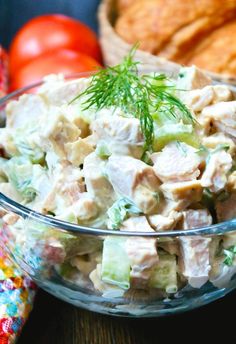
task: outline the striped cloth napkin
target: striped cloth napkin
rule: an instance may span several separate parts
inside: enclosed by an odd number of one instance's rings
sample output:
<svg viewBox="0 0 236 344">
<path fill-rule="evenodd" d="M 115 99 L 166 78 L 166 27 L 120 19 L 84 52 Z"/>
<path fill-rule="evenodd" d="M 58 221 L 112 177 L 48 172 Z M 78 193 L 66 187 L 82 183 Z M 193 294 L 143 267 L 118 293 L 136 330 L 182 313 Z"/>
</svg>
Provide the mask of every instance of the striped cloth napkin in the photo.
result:
<svg viewBox="0 0 236 344">
<path fill-rule="evenodd" d="M 19 335 L 24 324 L 27 319 L 32 307 L 36 291 L 36 287 L 32 281 L 27 277 L 25 277 L 22 273 L 9 259 L 0 247 L 0 344 L 11 344 L 15 342 Z M 0 97 L 7 93 L 8 81 L 8 66 L 7 53 L 0 47 Z"/>
</svg>

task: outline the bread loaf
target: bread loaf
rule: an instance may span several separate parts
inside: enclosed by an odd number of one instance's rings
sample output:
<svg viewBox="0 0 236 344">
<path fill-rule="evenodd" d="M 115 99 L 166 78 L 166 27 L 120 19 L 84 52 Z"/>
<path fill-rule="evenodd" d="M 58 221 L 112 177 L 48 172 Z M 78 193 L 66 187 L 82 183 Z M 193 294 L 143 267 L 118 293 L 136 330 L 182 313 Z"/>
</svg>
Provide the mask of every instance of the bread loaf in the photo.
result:
<svg viewBox="0 0 236 344">
<path fill-rule="evenodd" d="M 115 25 L 115 29 L 119 36 L 129 43 L 133 44 L 140 41 L 140 49 L 176 62 L 184 64 L 195 64 L 205 69 L 219 73 L 223 72 L 229 74 L 236 75 L 236 42 L 236 0 L 139 0 L 119 0 L 118 5 L 120 9 L 120 15 L 116 21 Z"/>
</svg>

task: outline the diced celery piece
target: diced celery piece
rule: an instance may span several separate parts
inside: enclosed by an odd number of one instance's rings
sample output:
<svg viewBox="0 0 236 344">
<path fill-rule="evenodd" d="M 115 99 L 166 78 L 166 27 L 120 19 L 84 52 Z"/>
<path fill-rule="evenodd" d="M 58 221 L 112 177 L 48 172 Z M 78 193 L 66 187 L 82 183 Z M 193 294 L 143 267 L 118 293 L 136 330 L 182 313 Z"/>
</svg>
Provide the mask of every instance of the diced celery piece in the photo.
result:
<svg viewBox="0 0 236 344">
<path fill-rule="evenodd" d="M 16 135 L 14 139 L 15 144 L 20 154 L 29 158 L 32 162 L 33 163 L 40 163 L 44 161 L 45 154 L 44 153 L 39 147 L 35 146 L 29 142 L 26 138 L 18 135 L 19 136 Z"/>
<path fill-rule="evenodd" d="M 174 117 L 169 114 L 168 113 L 159 111 L 158 113 L 154 113 L 153 116 L 153 118 L 156 124 L 160 127 L 161 127 L 168 124 L 169 122 L 172 126 L 174 124 L 178 124 L 178 118 L 175 119 Z"/>
<path fill-rule="evenodd" d="M 33 201 L 36 196 L 42 192 L 42 183 L 46 184 L 48 181 L 46 174 L 46 170 L 41 166 L 37 164 L 33 165 L 29 159 L 25 157 L 12 157 L 7 163 L 5 169 L 6 174 L 9 180 L 12 185 L 20 194 L 24 200 L 24 201 L 29 202 Z"/>
<path fill-rule="evenodd" d="M 18 128 L 15 131 L 13 136 L 12 134 L 14 144 L 18 152 L 12 156 L 21 155 L 29 159 L 34 163 L 40 163 L 44 161 L 45 155 L 41 148 L 35 141 L 35 137 L 37 137 L 37 132 L 39 124 L 33 120 L 34 121 L 29 121 L 27 124 L 22 127 Z"/>
<path fill-rule="evenodd" d="M 99 145 L 99 142 L 95 151 L 96 155 L 103 159 L 107 159 L 111 154 L 111 153 L 106 143 L 100 143 Z"/>
<path fill-rule="evenodd" d="M 130 263 L 129 259 L 125 250 L 125 244 L 126 240 L 125 238 L 111 237 L 107 237 L 104 241 L 103 248 L 102 267 L 102 271 L 101 275 L 104 282 L 118 286 L 123 289 L 130 289 Z"/>
<path fill-rule="evenodd" d="M 170 293 L 174 293 L 178 290 L 177 283 L 177 271 L 176 256 L 163 253 L 165 254 L 159 254 L 159 261 L 155 267 L 153 268 L 150 280 L 149 285 L 152 288 L 156 288 L 163 289 L 167 292 Z"/>
<path fill-rule="evenodd" d="M 187 125 L 180 123 L 178 124 L 167 124 L 155 129 L 153 147 L 154 151 L 159 151 L 166 145 L 170 142 L 173 141 L 180 141 L 190 145 L 196 148 L 200 147 L 199 146 L 199 141 L 196 135 L 193 131 L 192 125 Z"/>
<path fill-rule="evenodd" d="M 33 200 L 34 199 L 36 195 L 36 191 L 32 186 L 31 181 L 32 183 L 32 166 L 33 166 L 29 160 L 25 158 L 21 157 L 15 157 L 9 160 L 6 168 L 6 172 L 10 182 L 21 195 L 24 200 L 29 202 Z"/>
</svg>

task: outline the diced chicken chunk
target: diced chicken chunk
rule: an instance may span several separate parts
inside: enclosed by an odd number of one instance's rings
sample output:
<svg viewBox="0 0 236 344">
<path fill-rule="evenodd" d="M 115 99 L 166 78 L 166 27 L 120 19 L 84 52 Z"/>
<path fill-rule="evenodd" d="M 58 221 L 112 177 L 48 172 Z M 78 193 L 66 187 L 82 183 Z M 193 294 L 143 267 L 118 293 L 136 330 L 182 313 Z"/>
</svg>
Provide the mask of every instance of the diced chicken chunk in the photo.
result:
<svg viewBox="0 0 236 344">
<path fill-rule="evenodd" d="M 209 273 L 211 268 L 210 265 L 210 253 L 209 246 L 211 242 L 211 238 L 204 238 L 195 236 L 197 237 L 183 237 L 179 238 L 181 247 L 183 263 L 183 275 L 187 278 L 190 285 L 195 288 L 199 288 L 207 282 L 209 278 Z"/>
<path fill-rule="evenodd" d="M 164 240 L 159 242 L 158 245 L 160 247 L 167 252 L 172 255 L 180 256 L 180 245 L 178 240 L 170 238 L 165 238 Z"/>
<path fill-rule="evenodd" d="M 89 220 L 95 217 L 98 213 L 98 209 L 97 205 L 95 201 L 89 194 L 85 192 L 81 194 L 80 193 L 80 198 L 76 201 L 62 213 L 59 217 L 59 218 L 64 219 L 68 219 L 72 218 L 76 219 L 76 222 L 81 222 Z"/>
<path fill-rule="evenodd" d="M 150 238 L 141 238 L 129 237 L 126 242 L 126 251 L 130 260 L 131 264 L 131 275 L 130 273 L 131 283 L 132 287 L 141 288 L 146 286 L 150 277 L 151 273 L 151 268 L 158 262 L 158 258 L 156 246 L 156 239 Z M 149 224 L 145 216 L 141 216 L 137 217 L 131 217 L 123 222 L 121 230 L 125 231 L 142 232 L 152 232 L 153 230 Z"/>
<path fill-rule="evenodd" d="M 43 98 L 39 95 L 29 94 L 23 94 L 18 100 L 9 102 L 6 109 L 7 127 L 16 128 L 22 127 L 29 123 L 29 119 L 32 119 L 32 113 L 33 115 L 33 119 L 36 123 L 43 114 L 47 113 L 48 107 L 46 103 Z"/>
<path fill-rule="evenodd" d="M 123 222 L 121 227 L 120 230 L 125 231 L 146 232 L 150 232 L 154 230 L 153 229 L 150 225 L 145 216 L 139 216 L 137 217 L 133 216 Z"/>
<path fill-rule="evenodd" d="M 81 196 L 81 197 L 77 202 L 73 204 L 73 210 L 76 217 L 80 220 L 87 220 L 92 218 L 96 216 L 98 212 L 98 210 L 97 206 L 95 202 L 87 193 L 83 193 Z"/>
<path fill-rule="evenodd" d="M 41 208 L 42 206 L 42 211 L 46 213 L 50 211 L 59 214 L 66 208 L 71 205 L 79 199 L 81 194 L 85 191 L 84 187 L 83 178 L 80 170 L 74 168 L 70 165 L 61 168 L 61 170 L 52 178 L 55 178 L 53 184 L 46 197 L 42 203 Z"/>
<path fill-rule="evenodd" d="M 115 199 L 115 196 L 113 188 L 107 177 L 105 175 L 105 161 L 101 159 L 93 152 L 87 156 L 84 160 L 83 171 L 86 185 L 88 193 L 96 200 L 99 206 L 103 208 L 107 208 L 113 204 Z"/>
<path fill-rule="evenodd" d="M 222 201 L 217 201 L 216 204 L 216 210 L 218 222 L 226 221 L 236 217 L 236 206 L 235 208 L 236 202 L 236 193 L 232 193 L 226 200 Z"/>
<path fill-rule="evenodd" d="M 198 177 L 200 173 L 199 166 L 201 162 L 200 156 L 196 153 L 195 149 L 190 146 L 183 143 L 179 145 L 175 142 L 171 142 L 159 153 L 152 154 L 151 158 L 154 163 L 153 169 L 162 182 L 173 182 L 194 180 Z"/>
<path fill-rule="evenodd" d="M 128 156 L 129 156 L 133 157 L 137 159 L 141 159 L 143 152 L 143 146 L 139 145 L 132 145 L 120 142 L 119 141 L 118 145 L 116 141 L 111 141 L 107 142 L 105 141 L 99 141 L 103 143 L 104 142 L 109 148 L 111 155 Z"/>
<path fill-rule="evenodd" d="M 212 86 L 207 86 L 202 89 L 198 89 L 190 91 L 186 93 L 184 98 L 183 99 L 184 103 L 195 112 L 199 112 L 201 111 L 207 106 L 213 102 L 214 96 L 214 92 Z"/>
<path fill-rule="evenodd" d="M 130 275 L 132 287 L 137 288 L 142 288 L 147 286 L 149 280 L 151 275 L 151 271 L 152 267 L 156 265 L 159 259 L 158 257 L 156 245 L 156 239 L 139 237 L 137 238 L 128 238 L 125 245 L 127 254 L 130 260 L 131 267 L 131 271 Z"/>
<path fill-rule="evenodd" d="M 180 240 L 182 254 L 183 264 L 184 268 L 183 273 L 188 279 L 189 284 L 195 288 L 199 288 L 206 283 L 209 277 L 210 268 L 210 262 L 212 253 L 212 249 L 211 245 L 212 239 L 197 236 L 195 237 L 181 237 Z M 201 227 L 208 226 L 212 224 L 212 218 L 207 209 L 200 209 L 194 210 L 190 209 L 183 212 L 183 229 L 199 228 Z"/>
<path fill-rule="evenodd" d="M 234 137 L 236 137 L 236 101 L 230 101 L 226 102 L 220 102 L 216 104 L 207 107 L 203 109 L 202 114 L 205 117 L 211 119 L 211 120 L 214 124 L 214 125 L 218 130 L 230 135 Z"/>
<path fill-rule="evenodd" d="M 212 217 L 207 209 L 196 209 L 198 210 L 188 209 L 190 210 L 183 211 L 183 218 L 182 229 L 184 229 L 197 228 L 210 226 L 212 223 Z"/>
<path fill-rule="evenodd" d="M 98 118 L 92 123 L 91 128 L 94 133 L 99 137 L 99 139 L 112 141 L 116 141 L 127 144 L 136 145 L 142 145 L 144 141 L 142 133 L 140 127 L 140 121 L 135 118 L 130 118 L 118 116 L 114 116 L 108 115 L 110 116 L 102 116 Z"/>
<path fill-rule="evenodd" d="M 106 172 L 110 181 L 113 186 L 115 191 L 119 194 L 126 196 L 132 200 L 145 214 L 152 213 L 157 208 L 158 204 L 158 200 L 155 192 L 157 192 L 159 188 L 159 181 L 154 172 L 153 168 L 141 161 L 127 156 L 111 156 L 108 160 L 106 168 Z"/>
<path fill-rule="evenodd" d="M 232 246 L 236 246 L 236 233 L 234 232 L 230 232 L 232 233 L 226 234 L 223 236 L 223 241 L 222 243 L 224 248 L 227 248 L 225 249 L 232 247 Z"/>
<path fill-rule="evenodd" d="M 98 141 L 96 135 L 92 135 L 94 134 L 90 135 L 84 138 L 84 142 L 85 142 L 91 146 L 94 147 L 95 150 L 97 143 L 98 145 Z"/>
<path fill-rule="evenodd" d="M 46 101 L 52 105 L 60 106 L 64 104 L 67 104 L 87 88 L 90 82 L 90 78 L 80 78 L 75 80 L 67 81 L 65 82 L 62 75 L 50 75 L 45 78 L 45 83 L 39 88 L 38 92 Z"/>
<path fill-rule="evenodd" d="M 231 280 L 234 275 L 235 275 L 236 271 L 236 265 L 228 266 L 223 263 L 222 259 L 218 258 L 215 262 L 215 267 L 214 271 L 213 276 L 210 281 L 211 281 L 212 284 L 219 289 L 226 288 L 228 287 Z"/>
<path fill-rule="evenodd" d="M 203 110 L 208 105 L 224 101 L 227 101 L 232 99 L 232 94 L 230 90 L 227 86 L 223 85 L 218 85 L 214 86 L 210 85 L 205 87 L 201 89 L 197 89 L 187 92 L 189 93 L 184 93 L 182 98 L 187 106 L 193 110 L 195 112 L 199 112 Z"/>
<path fill-rule="evenodd" d="M 18 150 L 15 144 L 12 129 L 10 128 L 0 128 L 0 149 L 4 156 L 9 157 L 10 157 L 14 156 L 18 154 Z"/>
<path fill-rule="evenodd" d="M 185 204 L 181 204 L 181 206 L 185 205 L 186 208 L 189 204 L 197 202 L 201 200 L 202 196 L 203 189 L 200 181 L 198 180 L 194 180 L 192 181 L 173 183 L 163 183 L 160 187 L 160 188 L 164 195 L 167 200 L 170 200 L 176 202 L 181 201 Z"/>
<path fill-rule="evenodd" d="M 41 136 L 45 143 L 45 151 L 49 150 L 52 144 L 53 149 L 59 156 L 63 157 L 65 156 L 64 145 L 69 142 L 73 142 L 79 139 L 80 134 L 80 130 L 71 122 L 63 115 L 58 112 L 53 110 L 53 111 L 50 115 L 50 120 L 47 126 L 44 126 L 41 131 Z"/>
<path fill-rule="evenodd" d="M 205 187 L 209 188 L 211 192 L 217 192 L 221 190 L 225 187 L 227 180 L 227 175 L 230 170 L 232 166 L 232 159 L 231 155 L 223 150 L 219 151 L 211 154 L 210 157 L 209 161 L 206 166 L 205 170 L 202 176 L 201 181 L 202 186 Z"/>
<path fill-rule="evenodd" d="M 232 100 L 232 93 L 228 86 L 224 85 L 214 85 L 213 87 L 212 85 L 214 92 L 214 96 L 213 103 L 223 102 L 227 101 Z"/>
<path fill-rule="evenodd" d="M 158 209 L 158 214 L 160 214 L 166 217 L 168 217 L 171 213 L 172 211 L 181 212 L 189 205 L 189 202 L 186 203 L 186 201 L 182 199 L 177 201 L 175 201 L 171 200 L 167 198 L 162 202 L 161 202 L 160 206 Z"/>
<path fill-rule="evenodd" d="M 227 183 L 227 191 L 231 193 L 235 193 L 236 191 L 236 171 L 235 171 L 231 173 L 228 178 Z"/>
<path fill-rule="evenodd" d="M 70 264 L 74 267 L 76 267 L 84 276 L 88 277 L 91 272 L 96 268 L 97 264 L 97 260 L 98 252 L 97 252 L 87 255 L 84 256 L 78 255 L 74 257 L 70 260 Z"/>
<path fill-rule="evenodd" d="M 195 66 L 190 66 L 192 67 L 187 67 L 181 68 L 179 73 L 179 77 L 177 81 L 177 89 L 182 90 L 190 90 L 199 89 L 211 84 L 212 80 L 203 72 Z"/>
<path fill-rule="evenodd" d="M 85 157 L 87 156 L 94 151 L 94 149 L 92 145 L 91 145 L 84 139 L 79 138 L 77 141 L 73 142 L 69 142 L 65 144 L 65 149 L 68 161 L 70 161 L 73 165 L 78 167 L 82 164 L 83 164 Z"/>
<path fill-rule="evenodd" d="M 224 262 L 225 258 L 224 256 L 219 254 L 222 250 L 220 243 L 222 239 L 222 237 L 216 236 L 212 238 L 212 241 L 210 245 L 210 252 L 211 270 L 209 275 L 211 283 L 218 288 L 222 288 L 226 287 L 235 271 L 236 266 L 227 266 Z M 235 242 L 236 242 L 236 237 L 234 234 L 229 235 L 223 236 L 223 248 L 227 248 L 231 246 L 231 240 Z M 229 237 L 231 236 L 235 236 L 234 240 Z M 229 244 L 229 246 L 227 246 L 227 241 Z"/>
<path fill-rule="evenodd" d="M 0 184 L 0 192 L 7 196 L 8 197 L 16 201 L 17 202 L 21 202 L 22 200 L 22 198 L 19 192 L 13 187 L 11 183 L 5 182 L 1 183 Z"/>
<path fill-rule="evenodd" d="M 201 113 L 199 113 L 197 117 L 197 121 L 199 125 L 196 128 L 196 134 L 199 135 L 197 136 L 202 138 L 205 136 L 210 135 L 215 132 L 215 129 L 212 123 L 212 121 L 211 119 L 207 117 L 202 115 L 202 111 Z"/>
<path fill-rule="evenodd" d="M 177 223 L 181 220 L 183 214 L 176 211 L 171 211 L 169 215 L 167 216 L 159 215 L 152 215 L 148 217 L 148 219 L 153 229 L 154 227 L 155 231 L 163 231 L 167 230 L 174 229 Z"/>
<path fill-rule="evenodd" d="M 81 131 L 81 135 L 80 133 L 81 138 L 84 138 L 88 136 L 90 132 L 89 125 L 90 116 L 90 112 L 85 112 L 87 111 L 82 112 L 81 109 L 77 103 L 74 103 L 70 104 L 66 103 L 60 107 L 61 113 Z"/>
</svg>

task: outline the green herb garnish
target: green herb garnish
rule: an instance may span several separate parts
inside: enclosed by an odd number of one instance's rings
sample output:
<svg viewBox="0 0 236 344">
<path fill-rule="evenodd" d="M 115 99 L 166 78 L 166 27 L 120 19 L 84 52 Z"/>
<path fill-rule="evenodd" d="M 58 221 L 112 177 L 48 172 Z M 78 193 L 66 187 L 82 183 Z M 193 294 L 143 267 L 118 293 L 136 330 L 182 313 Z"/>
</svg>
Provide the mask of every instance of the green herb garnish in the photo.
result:
<svg viewBox="0 0 236 344">
<path fill-rule="evenodd" d="M 234 259 L 236 255 L 236 246 L 231 246 L 230 248 L 226 249 L 223 250 L 223 251 L 225 258 L 223 262 L 225 264 L 229 266 L 232 266 L 233 264 Z"/>
<path fill-rule="evenodd" d="M 122 198 L 117 201 L 108 209 L 107 214 L 110 220 L 111 225 L 112 229 L 119 229 L 124 220 L 127 219 L 128 215 L 130 214 L 139 215 L 142 213 L 141 211 L 133 202 L 126 198 Z"/>
<path fill-rule="evenodd" d="M 167 78 L 164 74 L 156 75 L 139 75 L 138 68 L 138 63 L 133 59 L 136 48 L 135 46 L 123 60 L 122 63 L 113 67 L 109 67 L 100 70 L 92 76 L 90 84 L 87 89 L 72 100 L 72 102 L 84 96 L 87 98 L 83 103 L 84 110 L 92 108 L 99 110 L 111 107 L 123 109 L 124 113 L 139 119 L 140 120 L 141 130 L 145 139 L 145 144 L 144 151 L 148 150 L 152 150 L 152 146 L 154 137 L 154 113 L 158 118 L 158 113 L 163 114 L 174 122 L 181 121 L 184 123 L 195 123 L 191 113 L 185 105 L 177 98 L 173 94 L 173 86 L 166 85 Z"/>
<path fill-rule="evenodd" d="M 174 87 L 173 85 L 167 85 L 165 82 L 169 79 L 163 74 L 155 74 L 152 76 L 148 75 L 144 75 L 140 77 L 142 79 L 146 81 L 144 83 L 150 97 L 150 105 L 154 111 L 152 112 L 157 112 L 157 119 L 164 116 L 164 119 L 171 121 L 175 123 L 183 122 L 185 124 L 193 124 L 197 122 L 193 117 L 191 113 L 184 103 L 181 102 L 181 100 L 173 95 Z"/>
</svg>

